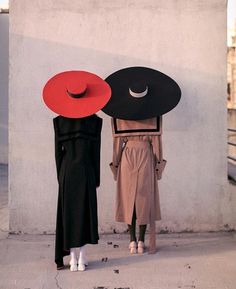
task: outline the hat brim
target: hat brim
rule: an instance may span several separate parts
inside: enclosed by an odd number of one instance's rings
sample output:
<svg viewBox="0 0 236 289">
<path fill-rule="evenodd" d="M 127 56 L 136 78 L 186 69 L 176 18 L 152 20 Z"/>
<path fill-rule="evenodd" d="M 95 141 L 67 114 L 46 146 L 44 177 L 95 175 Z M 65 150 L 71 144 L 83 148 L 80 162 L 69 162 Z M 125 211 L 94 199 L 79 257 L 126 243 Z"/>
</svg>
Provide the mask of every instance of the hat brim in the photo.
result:
<svg viewBox="0 0 236 289">
<path fill-rule="evenodd" d="M 48 108 L 54 112 L 65 117 L 74 118 L 82 118 L 93 114 L 97 112 L 103 108 L 109 100 L 111 96 L 111 90 L 109 86 L 103 79 L 96 75 L 92 73 L 84 71 L 66 71 L 58 74 L 49 79 L 45 86 L 43 90 L 43 99 Z M 78 83 L 82 80 L 87 86 L 86 93 L 82 97 L 78 98 L 74 98 L 69 95 L 67 91 L 67 83 Z"/>
<path fill-rule="evenodd" d="M 112 90 L 112 97 L 102 110 L 105 113 L 116 118 L 130 120 L 140 120 L 162 115 L 173 109 L 178 103 L 181 97 L 181 91 L 179 86 L 173 79 L 161 72 L 147 67 L 129 67 L 115 72 L 106 78 L 105 80 L 110 86 Z M 129 88 L 133 83 L 138 83 L 140 82 L 145 83 L 148 87 L 148 91 L 147 95 L 141 98 L 136 98 L 130 95 Z"/>
</svg>

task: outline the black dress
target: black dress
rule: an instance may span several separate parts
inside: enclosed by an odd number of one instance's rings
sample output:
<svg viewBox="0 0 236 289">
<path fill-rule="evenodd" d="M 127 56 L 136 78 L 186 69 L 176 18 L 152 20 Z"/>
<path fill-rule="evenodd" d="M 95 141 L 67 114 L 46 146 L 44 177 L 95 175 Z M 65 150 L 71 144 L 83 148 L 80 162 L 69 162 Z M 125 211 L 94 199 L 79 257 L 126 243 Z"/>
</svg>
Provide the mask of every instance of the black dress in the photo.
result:
<svg viewBox="0 0 236 289">
<path fill-rule="evenodd" d="M 66 118 L 61 116 L 54 118 L 55 142 L 55 154 L 59 187 L 56 228 L 55 253 L 55 261 L 58 268 L 63 266 L 63 256 L 70 254 L 70 248 L 76 247 L 80 247 L 86 244 L 97 244 L 99 239 L 98 232 L 96 187 L 100 185 L 100 151 L 101 137 L 102 119 L 95 115 L 77 119 Z"/>
</svg>

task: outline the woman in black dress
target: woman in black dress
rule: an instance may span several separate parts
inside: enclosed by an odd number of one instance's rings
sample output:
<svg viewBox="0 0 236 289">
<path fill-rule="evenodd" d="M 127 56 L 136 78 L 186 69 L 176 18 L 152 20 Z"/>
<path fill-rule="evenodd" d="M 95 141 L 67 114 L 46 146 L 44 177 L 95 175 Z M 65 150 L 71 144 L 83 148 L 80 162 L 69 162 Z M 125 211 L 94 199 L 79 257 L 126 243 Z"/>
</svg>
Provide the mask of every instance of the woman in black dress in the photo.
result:
<svg viewBox="0 0 236 289">
<path fill-rule="evenodd" d="M 62 257 L 67 254 L 71 249 L 71 271 L 76 270 L 76 256 L 75 258 L 76 247 L 80 247 L 80 252 L 78 260 L 78 270 L 83 271 L 85 268 L 86 260 L 83 246 L 86 244 L 97 244 L 99 239 L 98 234 L 97 207 L 96 188 L 100 183 L 100 139 L 102 124 L 102 119 L 95 115 L 79 119 L 72 119 L 59 116 L 54 118 L 55 140 L 55 152 L 59 189 L 57 215 L 56 236 L 55 261 L 58 267 L 63 267 L 63 262 Z"/>
<path fill-rule="evenodd" d="M 55 261 L 59 270 L 64 267 L 63 257 L 70 254 L 70 271 L 84 271 L 87 264 L 84 248 L 85 244 L 97 244 L 99 239 L 98 230 L 96 189 L 100 183 L 100 151 L 101 139 L 102 119 L 95 114 L 99 110 L 104 106 L 109 99 L 111 94 L 109 85 L 96 75 L 83 71 L 71 71 L 58 74 L 49 80 L 46 85 L 43 94 L 44 100 L 47 106 L 59 115 L 53 119 L 55 135 L 55 155 L 59 187 L 56 226 L 55 255 Z"/>
</svg>

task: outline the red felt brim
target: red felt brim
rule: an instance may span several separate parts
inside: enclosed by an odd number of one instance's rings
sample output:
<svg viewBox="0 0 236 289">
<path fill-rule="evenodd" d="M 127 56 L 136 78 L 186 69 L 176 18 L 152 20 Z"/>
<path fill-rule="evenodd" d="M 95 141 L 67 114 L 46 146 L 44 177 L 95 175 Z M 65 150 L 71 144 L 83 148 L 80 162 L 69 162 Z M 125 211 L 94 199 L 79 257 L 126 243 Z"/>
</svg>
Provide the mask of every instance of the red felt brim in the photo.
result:
<svg viewBox="0 0 236 289">
<path fill-rule="evenodd" d="M 43 90 L 43 99 L 48 108 L 54 112 L 65 117 L 74 118 L 80 118 L 88 116 L 93 114 L 97 112 L 103 108 L 109 100 L 111 96 L 111 90 L 109 85 L 102 79 L 98 76 L 92 73 L 84 71 L 67 71 L 58 74 L 51 78 L 46 84 Z M 81 83 L 81 82 L 86 83 L 87 87 L 86 94 L 79 98 L 74 98 L 70 96 L 67 92 L 68 84 L 72 84 Z"/>
</svg>

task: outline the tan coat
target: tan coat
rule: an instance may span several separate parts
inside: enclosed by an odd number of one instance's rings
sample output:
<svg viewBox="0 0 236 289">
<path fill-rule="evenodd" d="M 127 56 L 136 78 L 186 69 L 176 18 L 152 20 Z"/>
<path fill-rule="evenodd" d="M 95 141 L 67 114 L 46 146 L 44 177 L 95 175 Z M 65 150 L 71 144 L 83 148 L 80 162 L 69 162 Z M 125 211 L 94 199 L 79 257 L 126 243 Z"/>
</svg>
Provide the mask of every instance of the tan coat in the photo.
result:
<svg viewBox="0 0 236 289">
<path fill-rule="evenodd" d="M 139 121 L 132 121 L 112 119 L 113 137 L 113 158 L 111 166 L 114 176 L 117 181 L 116 212 L 116 221 L 131 224 L 132 220 L 134 205 L 136 209 L 137 225 L 150 224 L 155 231 L 155 221 L 161 219 L 158 185 L 157 180 L 161 178 L 159 167 L 162 162 L 161 123 L 161 119 L 156 130 L 157 125 L 156 118 Z"/>
<path fill-rule="evenodd" d="M 135 206 L 137 221 L 138 225 L 150 224 L 149 253 L 156 253 L 155 225 L 155 221 L 161 219 L 161 215 L 158 186 L 157 180 L 160 179 L 166 163 L 162 156 L 161 125 L 161 117 L 136 121 L 112 119 L 113 143 L 113 158 L 110 166 L 117 184 L 116 205 L 116 221 L 131 224 L 134 208 Z"/>
</svg>

